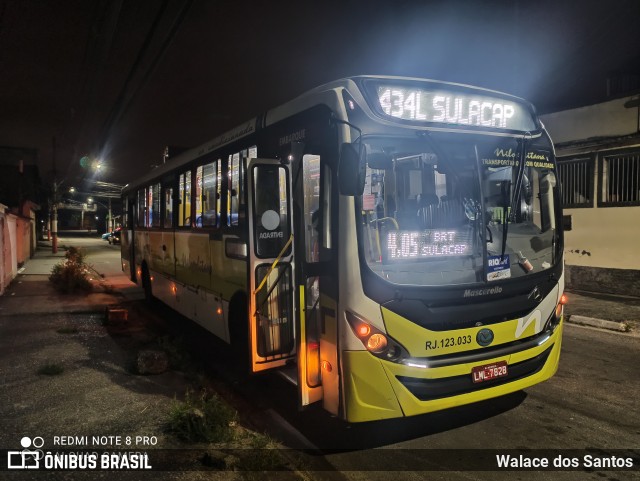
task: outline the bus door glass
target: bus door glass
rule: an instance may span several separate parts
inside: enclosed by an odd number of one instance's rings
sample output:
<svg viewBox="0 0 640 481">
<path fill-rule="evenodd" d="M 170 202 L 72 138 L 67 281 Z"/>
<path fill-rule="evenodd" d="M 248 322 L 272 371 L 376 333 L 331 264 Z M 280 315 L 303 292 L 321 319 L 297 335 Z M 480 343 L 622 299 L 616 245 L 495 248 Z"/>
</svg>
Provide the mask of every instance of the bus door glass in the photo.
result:
<svg viewBox="0 0 640 481">
<path fill-rule="evenodd" d="M 290 197 L 290 170 L 275 160 L 252 159 L 248 166 L 249 206 L 249 233 L 250 259 L 248 284 L 250 288 L 249 325 L 253 373 L 283 365 L 295 355 L 294 302 L 293 290 L 294 282 L 293 243 Z"/>
<path fill-rule="evenodd" d="M 302 157 L 302 217 L 304 254 L 297 259 L 302 271 L 303 279 L 299 288 L 299 303 L 301 307 L 299 327 L 298 346 L 298 376 L 300 404 L 304 406 L 322 399 L 322 382 L 320 370 L 321 360 L 320 348 L 321 332 L 320 273 L 316 267 L 320 261 L 322 234 L 321 230 L 323 213 L 321 206 L 321 169 L 320 156 L 307 154 Z"/>
</svg>

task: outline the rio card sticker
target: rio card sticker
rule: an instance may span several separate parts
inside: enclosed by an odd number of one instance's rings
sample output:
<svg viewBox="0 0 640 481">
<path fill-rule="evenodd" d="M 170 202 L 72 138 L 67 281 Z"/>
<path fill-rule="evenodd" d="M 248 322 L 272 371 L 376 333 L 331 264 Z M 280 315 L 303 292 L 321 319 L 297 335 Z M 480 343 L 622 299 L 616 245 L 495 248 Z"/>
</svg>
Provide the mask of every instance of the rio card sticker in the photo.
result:
<svg viewBox="0 0 640 481">
<path fill-rule="evenodd" d="M 505 254 L 504 256 L 488 256 L 487 265 L 487 281 L 492 281 L 509 278 L 511 277 L 511 273 L 509 255 Z"/>
</svg>

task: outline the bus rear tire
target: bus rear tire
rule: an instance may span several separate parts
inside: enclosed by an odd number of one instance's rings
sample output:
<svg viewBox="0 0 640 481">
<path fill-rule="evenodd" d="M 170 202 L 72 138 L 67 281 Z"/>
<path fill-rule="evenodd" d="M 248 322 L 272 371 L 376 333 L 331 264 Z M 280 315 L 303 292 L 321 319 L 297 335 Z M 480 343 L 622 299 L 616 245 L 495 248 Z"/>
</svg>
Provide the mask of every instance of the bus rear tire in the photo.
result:
<svg viewBox="0 0 640 481">
<path fill-rule="evenodd" d="M 151 302 L 154 298 L 152 292 L 151 280 L 148 268 L 145 262 L 142 266 L 141 273 L 141 277 L 142 285 L 144 292 L 146 302 Z"/>
</svg>

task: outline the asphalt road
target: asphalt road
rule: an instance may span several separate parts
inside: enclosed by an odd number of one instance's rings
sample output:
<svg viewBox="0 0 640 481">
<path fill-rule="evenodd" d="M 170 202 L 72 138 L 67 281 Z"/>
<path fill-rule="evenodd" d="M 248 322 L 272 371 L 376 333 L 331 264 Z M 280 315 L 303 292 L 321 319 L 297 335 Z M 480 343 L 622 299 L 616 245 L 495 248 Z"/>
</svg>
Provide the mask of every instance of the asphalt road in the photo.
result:
<svg viewBox="0 0 640 481">
<path fill-rule="evenodd" d="M 566 325 L 559 371 L 551 380 L 523 391 L 489 401 L 417 417 L 363 424 L 349 425 L 330 416 L 320 408 L 314 406 L 304 411 L 297 411 L 295 388 L 276 375 L 268 375 L 248 380 L 226 376 L 228 357 L 212 354 L 216 341 L 194 325 L 188 329 L 194 348 L 209 365 L 213 376 L 219 376 L 241 404 L 256 413 L 270 413 L 271 418 L 280 419 L 290 448 L 309 447 L 295 440 L 305 439 L 321 450 L 310 455 L 311 462 L 322 459 L 348 479 L 443 479 L 492 479 L 607 480 L 640 479 L 640 471 L 609 471 L 597 468 L 578 472 L 448 471 L 466 465 L 475 455 L 486 458 L 487 452 L 493 458 L 494 454 L 516 449 L 547 450 L 538 452 L 548 458 L 582 456 L 585 449 L 599 451 L 606 455 L 621 455 L 640 448 L 640 338 L 571 325 Z M 109 246 L 105 241 L 103 246 L 87 247 L 87 261 L 106 273 L 119 271 L 117 247 Z M 314 477 L 335 479 L 337 472 L 314 472 Z M 153 315 L 176 317 L 160 308 L 154 308 Z"/>
<path fill-rule="evenodd" d="M 348 479 L 388 480 L 391 471 L 397 479 L 439 479 L 446 480 L 493 479 L 606 480 L 640 479 L 640 472 L 609 472 L 605 470 L 550 472 L 450 472 L 458 466 L 474 466 L 474 457 L 478 455 L 478 469 L 492 465 L 495 455 L 516 450 L 544 450 L 538 453 L 551 460 L 558 456 L 582 459 L 587 450 L 609 456 L 629 456 L 628 450 L 640 450 L 640 376 L 637 369 L 640 364 L 640 338 L 568 325 L 565 334 L 560 369 L 551 380 L 523 391 L 485 402 L 416 417 L 371 423 L 350 425 L 329 416 L 319 408 L 312 408 L 302 412 L 296 410 L 294 388 L 274 376 L 261 379 L 259 383 L 243 387 L 246 399 L 259 399 L 262 409 L 275 411 L 303 436 L 322 451 L 325 460 Z"/>
</svg>

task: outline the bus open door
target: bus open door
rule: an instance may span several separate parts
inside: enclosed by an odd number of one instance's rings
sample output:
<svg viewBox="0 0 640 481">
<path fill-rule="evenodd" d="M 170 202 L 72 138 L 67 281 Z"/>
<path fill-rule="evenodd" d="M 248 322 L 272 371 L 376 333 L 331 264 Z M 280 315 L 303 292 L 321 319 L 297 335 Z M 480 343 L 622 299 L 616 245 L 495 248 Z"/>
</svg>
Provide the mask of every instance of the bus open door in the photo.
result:
<svg viewBox="0 0 640 481">
<path fill-rule="evenodd" d="M 290 196 L 290 169 L 275 160 L 251 159 L 247 169 L 248 174 L 249 268 L 248 272 L 249 300 L 249 336 L 252 372 L 256 372 L 285 365 L 289 361 L 294 361 L 296 349 L 295 334 L 295 315 L 293 243 Z"/>
<path fill-rule="evenodd" d="M 251 159 L 248 166 L 249 276 L 248 283 L 250 295 L 249 308 L 249 336 L 252 372 L 257 372 L 290 364 L 292 368 L 297 366 L 297 372 L 288 377 L 297 383 L 299 394 L 299 403 L 303 406 L 321 399 L 322 393 L 319 376 L 319 346 L 316 333 L 309 327 L 317 324 L 313 318 L 305 319 L 307 298 L 314 287 L 298 283 L 295 276 L 293 221 L 291 211 L 291 173 L 288 165 L 282 165 L 278 160 Z"/>
</svg>

